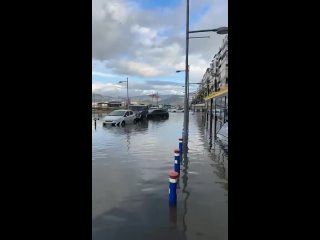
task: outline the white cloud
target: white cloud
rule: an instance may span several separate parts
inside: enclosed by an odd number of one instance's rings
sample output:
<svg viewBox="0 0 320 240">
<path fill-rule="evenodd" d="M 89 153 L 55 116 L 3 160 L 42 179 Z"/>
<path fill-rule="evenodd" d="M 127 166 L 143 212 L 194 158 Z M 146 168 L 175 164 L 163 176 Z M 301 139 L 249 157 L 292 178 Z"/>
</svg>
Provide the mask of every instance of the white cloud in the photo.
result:
<svg viewBox="0 0 320 240">
<path fill-rule="evenodd" d="M 106 73 L 93 71 L 92 74 L 92 75 L 106 77 L 117 77 L 117 75 L 113 74 Z"/>
<path fill-rule="evenodd" d="M 93 50 L 92 54 L 93 60 L 99 61 L 104 64 L 110 73 L 102 73 L 100 69 L 92 75 L 110 77 L 116 75 L 136 76 L 141 77 L 146 80 L 156 77 L 172 77 L 177 69 L 181 70 L 185 68 L 185 1 L 181 1 L 176 8 L 143 9 L 135 2 L 127 0 L 93 0 L 92 23 L 93 30 L 92 34 Z M 189 46 L 190 82 L 199 82 L 209 65 L 212 58 L 222 42 L 223 37 L 214 33 L 208 33 L 210 39 L 190 39 Z M 228 1 L 224 0 L 199 0 L 190 2 L 190 15 L 198 13 L 205 5 L 209 6 L 206 12 L 199 18 L 197 22 L 190 23 L 190 30 L 212 28 L 228 25 Z M 108 89 L 114 89 L 110 85 Z M 150 87 L 148 84 L 143 87 Z M 106 85 L 104 89 L 106 91 Z"/>
<path fill-rule="evenodd" d="M 128 75 L 138 76 L 145 77 L 151 77 L 164 75 L 164 73 L 159 69 L 151 64 L 138 62 L 132 61 L 122 61 L 118 62 L 114 71 L 116 73 Z"/>
</svg>

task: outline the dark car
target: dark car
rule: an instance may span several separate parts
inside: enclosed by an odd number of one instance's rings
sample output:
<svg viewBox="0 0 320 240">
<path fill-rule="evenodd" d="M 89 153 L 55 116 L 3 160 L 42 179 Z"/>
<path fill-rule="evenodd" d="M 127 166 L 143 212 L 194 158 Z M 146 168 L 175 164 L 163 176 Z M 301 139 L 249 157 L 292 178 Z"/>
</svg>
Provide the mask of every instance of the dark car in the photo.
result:
<svg viewBox="0 0 320 240">
<path fill-rule="evenodd" d="M 152 109 L 151 111 L 150 109 L 147 115 L 147 119 L 154 119 L 158 118 L 163 119 L 167 119 L 169 118 L 169 114 L 168 111 L 167 111 L 163 109 Z"/>
<path fill-rule="evenodd" d="M 144 105 L 129 105 L 129 109 L 133 111 L 135 113 L 136 117 L 135 121 L 141 121 L 145 119 L 146 119 L 146 118 L 148 111 L 148 106 Z"/>
</svg>

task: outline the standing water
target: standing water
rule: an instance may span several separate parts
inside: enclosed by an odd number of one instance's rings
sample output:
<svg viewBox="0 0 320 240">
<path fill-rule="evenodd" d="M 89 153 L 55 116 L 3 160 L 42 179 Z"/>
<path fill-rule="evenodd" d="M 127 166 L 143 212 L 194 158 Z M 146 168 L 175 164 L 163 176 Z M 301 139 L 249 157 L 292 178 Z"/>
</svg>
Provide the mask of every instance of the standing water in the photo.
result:
<svg viewBox="0 0 320 240">
<path fill-rule="evenodd" d="M 177 188 L 177 208 L 170 208 L 168 202 L 168 172 L 174 168 L 174 149 L 178 149 L 178 138 L 182 135 L 183 113 L 171 113 L 168 120 L 152 120 L 123 127 L 102 127 L 102 118 L 107 114 L 92 114 L 93 118 L 98 118 L 96 125 L 92 124 L 92 173 L 93 177 L 92 208 L 92 232 L 93 240 L 118 240 L 139 239 L 143 240 L 184 239 L 228 240 L 228 158 L 227 151 L 220 147 L 218 143 L 209 143 L 207 131 L 201 113 L 190 114 L 189 125 L 189 152 L 186 161 L 182 161 L 180 176 Z"/>
</svg>

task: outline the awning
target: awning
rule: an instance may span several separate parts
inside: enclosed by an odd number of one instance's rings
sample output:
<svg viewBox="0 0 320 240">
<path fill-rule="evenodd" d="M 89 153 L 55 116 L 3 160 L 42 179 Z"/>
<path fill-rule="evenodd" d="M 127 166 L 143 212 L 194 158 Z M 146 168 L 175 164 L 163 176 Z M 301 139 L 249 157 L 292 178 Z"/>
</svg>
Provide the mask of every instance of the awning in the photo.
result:
<svg viewBox="0 0 320 240">
<path fill-rule="evenodd" d="M 221 97 L 228 95 L 228 87 L 224 88 L 224 89 L 217 92 L 213 92 L 208 95 L 208 96 L 204 98 L 205 101 L 216 98 Z"/>
</svg>

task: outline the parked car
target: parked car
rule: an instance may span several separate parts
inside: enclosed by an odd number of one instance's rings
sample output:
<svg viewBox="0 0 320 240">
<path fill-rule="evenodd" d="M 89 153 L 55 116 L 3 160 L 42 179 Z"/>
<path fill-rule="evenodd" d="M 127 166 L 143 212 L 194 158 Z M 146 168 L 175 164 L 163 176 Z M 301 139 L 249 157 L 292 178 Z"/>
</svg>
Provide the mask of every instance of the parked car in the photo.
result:
<svg viewBox="0 0 320 240">
<path fill-rule="evenodd" d="M 174 107 L 172 107 L 168 109 L 168 112 L 176 112 L 178 110 Z"/>
<path fill-rule="evenodd" d="M 141 121 L 147 118 L 146 117 L 146 116 L 148 112 L 148 106 L 146 105 L 129 105 L 129 109 L 133 111 L 134 112 L 136 116 L 135 120 L 137 121 Z"/>
<path fill-rule="evenodd" d="M 147 119 L 153 119 L 158 118 L 167 119 L 169 118 L 169 114 L 168 111 L 167 111 L 163 109 L 153 109 L 149 110 L 147 115 Z"/>
<path fill-rule="evenodd" d="M 124 126 L 127 124 L 131 124 L 135 122 L 135 119 L 136 117 L 132 110 L 128 110 L 130 109 L 126 110 L 115 110 L 110 113 L 106 116 L 104 117 L 103 122 L 103 126 L 109 125 L 114 126 Z"/>
</svg>

